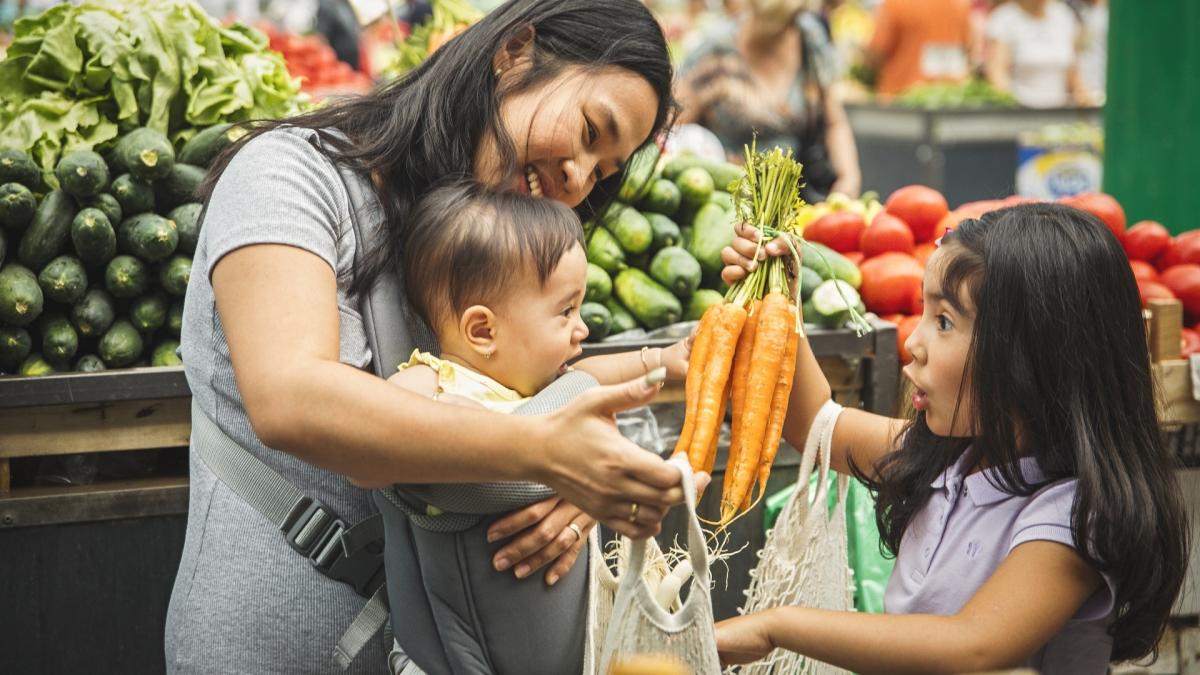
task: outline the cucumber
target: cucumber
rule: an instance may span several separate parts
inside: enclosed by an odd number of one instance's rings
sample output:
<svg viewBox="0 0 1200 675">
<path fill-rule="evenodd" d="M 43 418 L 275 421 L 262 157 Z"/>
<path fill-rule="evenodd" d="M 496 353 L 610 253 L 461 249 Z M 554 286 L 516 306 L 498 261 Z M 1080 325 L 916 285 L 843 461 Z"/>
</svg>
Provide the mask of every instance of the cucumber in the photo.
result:
<svg viewBox="0 0 1200 675">
<path fill-rule="evenodd" d="M 186 294 L 192 265 L 192 259 L 181 255 L 175 255 L 160 267 L 159 277 L 160 283 L 165 291 L 172 295 L 181 297 Z"/>
<path fill-rule="evenodd" d="M 176 207 L 168 213 L 167 218 L 175 223 L 179 238 L 178 251 L 191 256 L 195 251 L 200 231 L 200 216 L 203 206 L 199 203 L 193 202 Z"/>
<path fill-rule="evenodd" d="M 801 249 L 803 266 L 814 270 L 825 280 L 839 279 L 846 282 L 856 289 L 860 288 L 862 280 L 861 271 L 848 259 L 830 248 L 818 243 L 805 241 Z"/>
<path fill-rule="evenodd" d="M 88 354 L 80 357 L 76 362 L 75 369 L 77 372 L 90 373 L 101 372 L 107 370 L 103 361 L 99 356 L 92 354 Z"/>
<path fill-rule="evenodd" d="M 42 313 L 44 298 L 43 293 L 34 274 L 27 268 L 15 263 L 9 263 L 0 269 L 0 322 L 11 327 L 22 327 L 28 325 Z"/>
<path fill-rule="evenodd" d="M 681 193 L 681 207 L 685 209 L 697 210 L 709 201 L 715 189 L 714 181 L 709 173 L 700 167 L 694 167 L 684 171 L 674 180 Z"/>
<path fill-rule="evenodd" d="M 183 204 L 195 201 L 198 197 L 198 190 L 206 175 L 205 169 L 199 167 L 176 162 L 168 174 L 154 184 L 156 208 L 161 211 L 167 211 Z"/>
<path fill-rule="evenodd" d="M 78 351 L 79 341 L 78 335 L 69 320 L 64 316 L 56 314 L 42 322 L 42 355 L 48 362 L 65 367 Z"/>
<path fill-rule="evenodd" d="M 248 133 L 244 127 L 227 124 L 219 124 L 200 131 L 185 143 L 177 158 L 179 162 L 207 168 L 221 152 Z"/>
<path fill-rule="evenodd" d="M 631 254 L 627 255 L 627 260 L 628 266 L 644 270 L 648 269 L 651 259 L 651 255 L 649 251 L 647 251 L 637 254 Z"/>
<path fill-rule="evenodd" d="M 617 197 L 622 203 L 633 204 L 643 197 L 651 189 L 655 169 L 661 154 L 658 146 L 651 140 L 633 153 L 626 164 L 625 173 Z"/>
<path fill-rule="evenodd" d="M 732 243 L 734 236 L 734 215 L 716 204 L 708 203 L 701 207 L 695 217 L 692 234 L 687 249 L 697 259 L 705 275 L 718 275 L 723 267 L 721 251 Z"/>
<path fill-rule="evenodd" d="M 100 357 L 108 367 L 117 368 L 129 366 L 136 362 L 141 355 L 144 347 L 143 338 L 130 322 L 124 320 L 118 320 L 112 326 L 101 338 L 98 345 L 98 353 Z"/>
<path fill-rule="evenodd" d="M 23 328 L 0 326 L 0 372 L 16 372 L 21 362 L 32 352 L 32 339 L 28 331 Z"/>
<path fill-rule="evenodd" d="M 724 303 L 724 297 L 720 292 L 710 289 L 699 289 L 689 298 L 683 317 L 685 321 L 697 321 L 701 319 L 703 315 L 710 307 Z"/>
<path fill-rule="evenodd" d="M 180 344 L 177 340 L 169 339 L 161 343 L 153 350 L 150 365 L 154 367 L 179 366 L 182 365 L 182 361 L 178 356 L 176 351 Z"/>
<path fill-rule="evenodd" d="M 657 213 L 644 213 L 651 226 L 653 239 L 651 250 L 658 250 L 670 246 L 682 245 L 682 234 L 679 227 L 672 219 L 665 215 Z"/>
<path fill-rule="evenodd" d="M 115 304 L 111 295 L 103 289 L 95 288 L 87 291 L 73 306 L 71 312 L 71 319 L 79 334 L 85 337 L 97 337 L 105 333 L 111 326 L 115 318 Z"/>
<path fill-rule="evenodd" d="M 46 195 L 37 209 L 31 224 L 22 237 L 18 250 L 18 257 L 24 265 L 32 269 L 40 269 L 61 251 L 69 237 L 71 224 L 76 214 L 76 207 L 70 196 L 58 189 Z"/>
<path fill-rule="evenodd" d="M 77 258 L 67 255 L 63 255 L 54 259 L 43 268 L 38 277 L 39 284 L 45 297 L 55 302 L 66 304 L 72 304 L 82 297 L 87 288 L 87 275 L 82 262 Z"/>
<path fill-rule="evenodd" d="M 81 207 L 98 209 L 105 215 L 110 224 L 119 223 L 123 220 L 123 211 L 120 202 L 111 194 L 106 192 L 91 197 L 80 202 Z"/>
<path fill-rule="evenodd" d="M 4 231 L 0 228 L 0 267 L 2 267 L 7 256 L 8 250 L 7 236 Z"/>
<path fill-rule="evenodd" d="M 674 182 L 664 179 L 656 179 L 644 197 L 640 200 L 639 205 L 643 211 L 663 214 L 667 216 L 672 216 L 678 211 L 682 196 L 679 188 Z"/>
<path fill-rule="evenodd" d="M 662 249 L 655 255 L 649 266 L 650 276 L 676 295 L 681 298 L 686 298 L 692 295 L 700 286 L 702 271 L 700 265 L 692 255 L 682 248 L 676 246 Z"/>
<path fill-rule="evenodd" d="M 683 153 L 673 158 L 664 165 L 662 172 L 663 177 L 670 180 L 676 180 L 685 170 L 696 167 L 704 169 L 710 176 L 718 189 L 730 192 L 730 184 L 744 176 L 745 172 L 742 167 L 728 162 L 718 162 L 702 158 L 690 153 Z"/>
<path fill-rule="evenodd" d="M 809 300 L 818 319 L 818 323 L 829 328 L 840 328 L 851 318 L 850 308 L 858 309 L 862 303 L 861 298 L 857 290 L 848 283 L 841 280 L 829 280 L 821 283 L 813 292 Z"/>
<path fill-rule="evenodd" d="M 809 267 L 801 266 L 799 282 L 802 302 L 808 300 L 812 295 L 815 290 L 824 280 L 816 271 Z"/>
<path fill-rule="evenodd" d="M 38 190 L 41 186 L 41 172 L 31 157 L 23 151 L 14 149 L 0 150 L 0 183 L 18 183 L 31 190 Z"/>
<path fill-rule="evenodd" d="M 626 267 L 625 255 L 617 241 L 605 227 L 595 227 L 589 237 L 587 249 L 587 257 L 588 261 L 598 266 L 613 276 Z"/>
<path fill-rule="evenodd" d="M 618 302 L 613 298 L 611 298 L 603 304 L 609 311 L 612 317 L 611 329 L 609 334 L 612 335 L 639 328 L 636 318 Z"/>
<path fill-rule="evenodd" d="M 179 237 L 174 222 L 154 213 L 144 213 L 125 220 L 118 228 L 118 241 L 120 250 L 125 253 L 131 253 L 141 259 L 150 262 L 156 262 L 167 258 L 177 249 Z"/>
<path fill-rule="evenodd" d="M 728 192 L 723 191 L 718 189 L 713 192 L 708 202 L 717 204 L 727 211 L 733 211 L 735 208 L 735 204 L 732 195 Z"/>
<path fill-rule="evenodd" d="M 142 127 L 133 130 L 119 138 L 114 148 L 114 153 L 119 164 L 135 177 L 148 182 L 164 178 L 169 174 L 175 162 L 175 153 L 172 145 L 165 135 L 153 129 Z"/>
<path fill-rule="evenodd" d="M 19 183 L 11 182 L 0 185 L 0 224 L 8 231 L 14 233 L 23 232 L 30 223 L 37 209 L 37 201 L 34 195 L 27 187 Z"/>
<path fill-rule="evenodd" d="M 62 190 L 77 198 L 86 198 L 94 196 L 107 188 L 110 180 L 109 168 L 100 155 L 91 151 L 76 151 L 63 155 L 55 169 L 55 174 Z"/>
<path fill-rule="evenodd" d="M 110 261 L 106 268 L 105 277 L 105 284 L 108 291 L 117 298 L 128 299 L 137 297 L 143 294 L 146 289 L 147 281 L 147 271 L 145 266 L 139 259 L 126 255 L 118 255 Z"/>
<path fill-rule="evenodd" d="M 107 264 L 116 253 L 116 233 L 107 215 L 99 209 L 89 207 L 80 211 L 73 220 L 70 232 L 71 239 L 76 253 L 88 266 L 97 267 Z"/>
<path fill-rule="evenodd" d="M 679 301 L 671 292 L 640 270 L 631 268 L 622 271 L 614 278 L 614 295 L 642 325 L 651 330 L 677 322 L 682 317 L 682 307 Z"/>
<path fill-rule="evenodd" d="M 54 366 L 50 363 L 39 353 L 32 353 L 19 365 L 18 374 L 25 377 L 39 377 L 53 374 L 57 372 Z"/>
<path fill-rule="evenodd" d="M 587 277 L 585 297 L 585 302 L 603 302 L 611 297 L 612 287 L 611 278 L 608 273 L 598 266 L 588 262 L 587 269 Z"/>
<path fill-rule="evenodd" d="M 621 206 L 614 215 L 607 215 L 601 223 L 613 236 L 623 251 L 629 254 L 638 254 L 648 251 L 653 242 L 653 231 L 649 222 L 642 214 L 632 207 Z"/>
<path fill-rule="evenodd" d="M 156 293 L 139 298 L 133 301 L 129 309 L 129 322 L 142 333 L 150 333 L 160 328 L 165 324 L 168 308 L 165 296 Z"/>
<path fill-rule="evenodd" d="M 817 313 L 813 306 L 811 298 L 802 303 L 802 313 L 803 321 L 805 324 L 822 325 L 823 317 Z"/>
<path fill-rule="evenodd" d="M 596 302 L 584 302 L 579 309 L 581 317 L 589 329 L 588 341 L 602 341 L 612 330 L 613 319 L 612 315 L 604 305 Z"/>
<path fill-rule="evenodd" d="M 166 322 L 166 326 L 169 332 L 177 338 L 181 336 L 183 317 L 184 301 L 181 299 L 173 302 L 168 311 Z"/>
<path fill-rule="evenodd" d="M 155 207 L 155 192 L 152 184 L 138 179 L 130 174 L 123 174 L 115 179 L 111 187 L 111 193 L 118 202 L 125 217 L 131 217 L 138 214 L 153 211 Z"/>
</svg>

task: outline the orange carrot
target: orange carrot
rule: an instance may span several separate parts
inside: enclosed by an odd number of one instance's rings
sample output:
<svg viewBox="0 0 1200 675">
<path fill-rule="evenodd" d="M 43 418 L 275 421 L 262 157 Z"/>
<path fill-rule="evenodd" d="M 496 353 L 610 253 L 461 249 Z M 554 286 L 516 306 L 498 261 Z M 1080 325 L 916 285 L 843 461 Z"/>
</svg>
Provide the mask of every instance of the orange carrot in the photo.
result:
<svg viewBox="0 0 1200 675">
<path fill-rule="evenodd" d="M 729 398 L 730 384 L 726 385 L 726 390 L 722 398 L 722 402 L 718 414 L 718 424 L 717 429 L 709 446 L 705 459 L 703 470 L 711 475 L 714 466 L 720 438 L 720 426 L 723 422 L 726 410 L 726 405 Z"/>
<path fill-rule="evenodd" d="M 788 309 L 789 302 L 782 293 L 773 290 L 763 300 L 751 359 L 740 431 L 744 439 L 740 444 L 740 451 L 734 461 L 727 464 L 721 507 L 721 522 L 726 523 L 731 520 L 743 502 L 757 476 L 773 399 L 782 360 L 789 336 L 794 330 L 794 319 Z"/>
<path fill-rule="evenodd" d="M 703 467 L 707 457 L 709 447 L 721 421 L 719 415 L 725 395 L 737 341 L 747 317 L 746 311 L 743 307 L 731 304 L 722 304 L 714 308 L 719 311 L 714 321 L 708 357 L 704 366 L 704 376 L 699 392 L 692 438 L 688 451 L 689 461 L 693 467 Z"/>
<path fill-rule="evenodd" d="M 756 300 L 751 306 L 747 320 L 738 339 L 733 362 L 730 381 L 731 394 L 732 430 L 727 466 L 735 463 L 735 458 L 740 455 L 743 438 L 741 431 L 747 382 L 757 326 L 761 310 L 761 301 Z"/>
<path fill-rule="evenodd" d="M 673 454 L 688 453 L 694 432 L 696 408 L 699 401 L 699 393 L 711 344 L 712 325 L 718 315 L 717 308 L 714 306 L 705 311 L 699 324 L 689 357 L 688 371 L 685 382 L 685 415 L 683 425 Z M 693 469 L 698 469 L 693 463 Z"/>
<path fill-rule="evenodd" d="M 771 406 L 771 413 L 765 436 L 764 446 L 758 469 L 758 484 L 765 491 L 773 461 L 779 449 L 791 391 L 793 386 L 800 333 L 794 329 L 789 332 L 787 344 L 780 366 L 780 371 Z M 794 324 L 796 314 L 794 306 L 789 306 L 790 316 Z"/>
</svg>

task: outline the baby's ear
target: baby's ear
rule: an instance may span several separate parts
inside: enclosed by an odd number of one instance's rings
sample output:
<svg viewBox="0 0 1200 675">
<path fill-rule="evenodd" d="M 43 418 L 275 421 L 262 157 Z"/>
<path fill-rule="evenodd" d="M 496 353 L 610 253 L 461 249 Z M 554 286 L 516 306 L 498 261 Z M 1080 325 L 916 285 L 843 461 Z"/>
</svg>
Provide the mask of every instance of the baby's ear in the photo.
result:
<svg viewBox="0 0 1200 675">
<path fill-rule="evenodd" d="M 488 355 L 495 350 L 495 343 L 496 318 L 492 310 L 482 305 L 473 305 L 464 311 L 460 319 L 460 329 L 462 337 L 469 346 L 482 355 Z"/>
</svg>

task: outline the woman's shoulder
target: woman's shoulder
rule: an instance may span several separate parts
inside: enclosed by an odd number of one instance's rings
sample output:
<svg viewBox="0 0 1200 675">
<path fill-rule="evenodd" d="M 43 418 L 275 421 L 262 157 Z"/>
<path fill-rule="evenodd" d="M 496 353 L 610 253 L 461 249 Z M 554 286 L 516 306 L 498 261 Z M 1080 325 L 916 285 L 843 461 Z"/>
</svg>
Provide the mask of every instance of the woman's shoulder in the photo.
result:
<svg viewBox="0 0 1200 675">
<path fill-rule="evenodd" d="M 314 129 L 290 126 L 280 126 L 264 132 L 249 140 L 231 159 L 230 166 L 248 164 L 297 167 L 310 171 L 337 174 L 337 167 L 325 148 L 321 133 Z"/>
</svg>

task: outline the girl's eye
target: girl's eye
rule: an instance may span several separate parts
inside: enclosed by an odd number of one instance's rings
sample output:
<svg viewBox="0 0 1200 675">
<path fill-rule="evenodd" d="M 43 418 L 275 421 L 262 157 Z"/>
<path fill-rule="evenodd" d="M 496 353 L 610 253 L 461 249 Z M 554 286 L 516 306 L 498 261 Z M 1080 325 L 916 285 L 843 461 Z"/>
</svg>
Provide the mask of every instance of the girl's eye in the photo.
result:
<svg viewBox="0 0 1200 675">
<path fill-rule="evenodd" d="M 598 133 L 595 126 L 591 122 L 585 118 L 586 128 L 588 140 L 589 145 L 593 144 L 598 138 Z"/>
<path fill-rule="evenodd" d="M 938 329 L 942 331 L 948 331 L 953 328 L 953 324 L 950 320 L 946 315 L 942 314 L 937 316 L 936 319 Z"/>
</svg>

